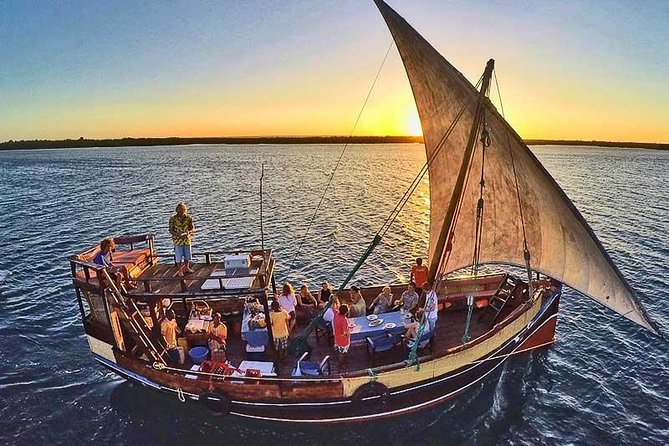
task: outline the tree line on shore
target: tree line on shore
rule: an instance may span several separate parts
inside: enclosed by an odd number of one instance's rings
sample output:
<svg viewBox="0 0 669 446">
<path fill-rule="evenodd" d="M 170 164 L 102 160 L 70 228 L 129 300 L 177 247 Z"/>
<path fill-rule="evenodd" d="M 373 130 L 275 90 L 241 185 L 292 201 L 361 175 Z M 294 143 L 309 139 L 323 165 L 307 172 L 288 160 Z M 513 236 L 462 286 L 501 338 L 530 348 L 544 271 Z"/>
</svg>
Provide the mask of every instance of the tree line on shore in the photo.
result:
<svg viewBox="0 0 669 446">
<path fill-rule="evenodd" d="M 418 143 L 423 143 L 423 138 L 419 136 L 354 136 L 350 137 L 342 136 L 276 136 L 274 137 L 180 137 L 146 138 L 92 139 L 85 138 L 56 140 L 11 140 L 0 143 L 0 150 L 43 149 L 68 148 L 146 146 L 226 144 L 240 145 L 245 144 L 365 144 Z M 664 143 L 564 140 L 530 139 L 524 141 L 529 145 L 558 145 L 581 146 L 637 148 L 665 150 L 669 150 L 669 144 Z"/>
</svg>

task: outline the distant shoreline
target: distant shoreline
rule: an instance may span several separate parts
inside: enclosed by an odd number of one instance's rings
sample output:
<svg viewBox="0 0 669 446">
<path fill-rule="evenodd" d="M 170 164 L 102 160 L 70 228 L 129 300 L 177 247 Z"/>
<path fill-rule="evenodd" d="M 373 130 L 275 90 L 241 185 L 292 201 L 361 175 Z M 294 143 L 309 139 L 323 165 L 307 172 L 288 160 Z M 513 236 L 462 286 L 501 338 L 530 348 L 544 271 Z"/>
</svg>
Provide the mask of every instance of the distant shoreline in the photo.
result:
<svg viewBox="0 0 669 446">
<path fill-rule="evenodd" d="M 156 138 L 87 139 L 43 140 L 34 140 L 8 141 L 0 143 L 0 150 L 53 149 L 74 148 L 109 147 L 186 145 L 203 144 L 233 144 L 237 145 L 250 144 L 381 144 L 408 143 L 422 143 L 424 138 L 416 136 L 356 136 L 352 137 L 338 136 L 323 136 L 287 137 L 281 136 L 279 137 L 204 137 L 184 138 L 178 137 Z M 563 140 L 529 139 L 524 142 L 529 145 L 577 146 L 635 148 L 661 150 L 669 150 L 669 143 L 652 143 L 630 142 L 599 141 Z"/>
</svg>

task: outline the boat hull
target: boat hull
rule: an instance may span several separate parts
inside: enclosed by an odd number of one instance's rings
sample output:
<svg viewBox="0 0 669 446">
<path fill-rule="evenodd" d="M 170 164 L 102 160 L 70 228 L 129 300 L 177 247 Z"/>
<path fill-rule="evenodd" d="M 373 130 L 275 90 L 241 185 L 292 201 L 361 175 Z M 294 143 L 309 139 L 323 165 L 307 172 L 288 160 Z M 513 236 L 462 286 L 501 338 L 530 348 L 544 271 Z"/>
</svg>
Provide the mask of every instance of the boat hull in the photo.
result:
<svg viewBox="0 0 669 446">
<path fill-rule="evenodd" d="M 255 398 L 252 389 L 247 398 L 227 397 L 225 391 L 210 382 L 209 387 L 190 388 L 185 385 L 178 384 L 172 379 L 162 379 L 166 373 L 143 366 L 144 370 L 134 368 L 132 363 L 120 361 L 115 362 L 98 354 L 94 355 L 100 363 L 124 378 L 142 385 L 177 396 L 182 399 L 199 400 L 218 413 L 268 421 L 299 423 L 346 423 L 363 422 L 403 415 L 427 409 L 450 401 L 469 388 L 487 378 L 497 370 L 510 356 L 549 345 L 554 341 L 556 323 L 559 306 L 560 291 L 544 302 L 528 324 L 519 333 L 502 343 L 500 347 L 462 367 L 432 379 L 380 391 L 384 386 L 377 384 L 368 384 L 373 395 L 362 398 L 356 393 L 347 398 L 332 399 L 327 397 L 328 388 L 325 384 L 320 395 L 325 399 L 318 401 L 318 392 L 311 391 L 311 396 L 297 401 L 262 401 L 262 386 L 257 387 Z M 368 382 L 375 383 L 375 377 L 370 375 Z M 411 371 L 415 366 L 403 370 Z M 430 366 L 427 362 L 420 367 Z"/>
</svg>

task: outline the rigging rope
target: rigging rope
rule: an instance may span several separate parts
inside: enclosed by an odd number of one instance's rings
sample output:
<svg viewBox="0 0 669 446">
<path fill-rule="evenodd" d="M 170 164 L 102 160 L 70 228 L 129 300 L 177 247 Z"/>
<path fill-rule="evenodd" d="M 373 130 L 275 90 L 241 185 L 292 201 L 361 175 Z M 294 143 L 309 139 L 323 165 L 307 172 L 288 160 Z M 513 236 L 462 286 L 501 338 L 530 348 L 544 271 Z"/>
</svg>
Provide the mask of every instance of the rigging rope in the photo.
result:
<svg viewBox="0 0 669 446">
<path fill-rule="evenodd" d="M 533 293 L 531 262 L 531 255 L 529 250 L 527 241 L 523 210 L 516 168 L 508 130 L 508 128 L 505 132 L 507 142 L 507 146 L 510 156 L 514 178 L 514 180 L 520 215 L 523 239 L 523 246 L 524 252 L 523 252 L 528 278 L 528 299 L 532 297 Z M 499 86 L 496 74 L 496 70 L 493 71 L 497 91 L 503 118 L 505 119 L 504 109 Z"/>
<path fill-rule="evenodd" d="M 464 103 L 456 115 L 453 121 L 447 129 L 435 149 L 405 192 L 396 206 L 391 212 L 377 233 L 377 235 L 385 235 L 394 222 L 405 205 L 408 201 L 410 197 L 418 186 L 441 150 L 465 111 L 472 101 L 472 97 Z M 478 81 L 475 88 L 478 88 L 482 81 L 483 77 L 482 75 Z"/>
<path fill-rule="evenodd" d="M 341 153 L 329 178 L 325 188 L 321 196 L 316 209 L 313 214 L 310 220 L 297 250 L 290 264 L 290 269 L 287 275 L 288 278 L 295 266 L 295 261 L 301 250 L 318 212 L 322 204 L 336 172 L 347 149 L 349 142 L 355 131 L 373 90 L 375 86 L 392 47 L 394 43 L 392 40 L 388 47 L 367 94 L 348 137 L 348 141 L 345 143 Z"/>
<path fill-rule="evenodd" d="M 481 125 L 481 138 L 480 138 L 482 154 L 481 161 L 481 172 L 479 184 L 479 197 L 476 209 L 476 216 L 474 246 L 471 274 L 474 278 L 473 289 L 476 289 L 476 283 L 479 267 L 483 225 L 484 199 L 483 197 L 485 185 L 485 160 L 486 148 L 491 145 L 490 135 L 487 129 L 487 124 L 485 116 L 485 108 L 483 111 Z M 469 340 L 470 334 L 470 327 L 474 303 L 474 294 L 467 296 L 468 313 L 467 314 L 464 333 L 462 338 L 463 344 Z"/>
</svg>

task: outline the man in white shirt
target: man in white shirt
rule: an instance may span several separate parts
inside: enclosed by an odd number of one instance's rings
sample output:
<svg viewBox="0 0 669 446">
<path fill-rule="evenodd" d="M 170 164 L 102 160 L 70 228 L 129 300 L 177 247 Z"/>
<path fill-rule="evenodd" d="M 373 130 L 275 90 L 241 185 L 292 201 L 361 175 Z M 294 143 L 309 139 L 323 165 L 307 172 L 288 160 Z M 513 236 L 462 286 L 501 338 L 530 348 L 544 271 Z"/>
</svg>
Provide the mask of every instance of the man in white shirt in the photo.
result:
<svg viewBox="0 0 669 446">
<path fill-rule="evenodd" d="M 436 292 L 434 289 L 434 283 L 431 281 L 427 281 L 424 290 L 426 294 L 425 307 L 425 313 L 427 314 L 428 324 L 428 328 L 431 333 L 435 328 L 438 316 L 438 297 Z"/>
</svg>

